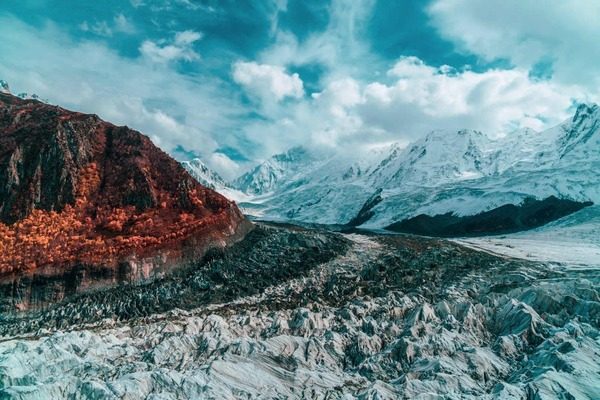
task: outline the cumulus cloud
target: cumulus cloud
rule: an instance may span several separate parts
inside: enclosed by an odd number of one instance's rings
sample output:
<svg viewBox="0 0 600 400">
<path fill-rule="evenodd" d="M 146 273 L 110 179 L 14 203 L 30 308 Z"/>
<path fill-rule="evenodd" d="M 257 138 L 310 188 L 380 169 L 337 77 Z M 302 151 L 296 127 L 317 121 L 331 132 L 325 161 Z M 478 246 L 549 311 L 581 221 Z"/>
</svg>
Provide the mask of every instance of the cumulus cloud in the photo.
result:
<svg viewBox="0 0 600 400">
<path fill-rule="evenodd" d="M 600 33 L 598 18 L 600 14 L 600 2 L 584 0 L 552 1 L 491 0 L 484 2 L 477 0 L 436 0 L 429 6 L 428 11 L 433 24 L 444 37 L 454 42 L 460 49 L 477 54 L 487 60 L 508 59 L 516 66 L 528 70 L 534 70 L 540 63 L 549 65 L 554 80 L 569 84 L 579 84 L 597 91 L 600 86 L 600 48 L 597 44 Z"/>
<path fill-rule="evenodd" d="M 532 80 L 526 70 L 518 69 L 505 70 L 495 69 L 477 73 L 471 70 L 457 71 L 447 66 L 434 67 L 415 57 L 403 57 L 390 68 L 384 81 L 361 82 L 349 77 L 333 80 L 320 92 L 292 107 L 283 108 L 273 113 L 268 121 L 260 121 L 248 127 L 247 133 L 256 140 L 266 140 L 265 146 L 282 146 L 287 143 L 323 146 L 339 149 L 346 147 L 354 151 L 358 148 L 394 141 L 406 143 L 437 129 L 456 130 L 466 128 L 481 130 L 492 136 L 500 136 L 525 127 L 540 130 L 559 123 L 569 116 L 568 111 L 574 99 L 583 95 L 576 86 L 561 85 L 547 81 Z"/>
<path fill-rule="evenodd" d="M 180 60 L 187 61 L 193 61 L 199 59 L 199 54 L 193 50 L 193 44 L 202 38 L 202 34 L 191 30 L 185 30 L 187 31 L 177 32 L 172 40 L 162 40 L 158 42 L 147 40 L 142 43 L 139 50 L 142 55 L 155 62 L 159 63 L 163 63 Z"/>
<path fill-rule="evenodd" d="M 401 135 L 419 135 L 424 131 L 442 128 L 453 129 L 470 128 L 482 130 L 492 135 L 506 133 L 518 128 L 528 127 L 539 130 L 549 125 L 558 123 L 568 116 L 566 112 L 575 97 L 582 96 L 577 88 L 558 85 L 552 82 L 531 80 L 527 71 L 518 69 L 504 70 L 494 69 L 483 72 L 464 71 L 458 72 L 446 66 L 437 68 L 427 65 L 416 57 L 403 57 L 387 73 L 395 80 L 390 84 L 383 84 L 376 82 L 366 85 L 364 92 L 364 101 L 358 109 L 365 122 L 379 126 L 387 131 L 395 131 Z"/>
<path fill-rule="evenodd" d="M 287 97 L 300 98 L 304 95 L 303 83 L 298 74 L 296 73 L 290 75 L 280 66 L 238 61 L 233 66 L 233 79 L 252 93 L 266 100 L 272 98 L 278 101 L 282 100 Z"/>
</svg>

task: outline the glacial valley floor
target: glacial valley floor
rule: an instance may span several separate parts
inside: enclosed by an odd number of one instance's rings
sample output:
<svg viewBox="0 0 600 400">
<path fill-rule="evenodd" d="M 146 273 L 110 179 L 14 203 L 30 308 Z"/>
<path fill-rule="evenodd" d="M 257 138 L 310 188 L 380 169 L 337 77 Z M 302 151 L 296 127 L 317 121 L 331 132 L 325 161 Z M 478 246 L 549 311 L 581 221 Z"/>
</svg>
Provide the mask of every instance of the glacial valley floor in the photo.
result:
<svg viewBox="0 0 600 400">
<path fill-rule="evenodd" d="M 82 294 L 47 308 L 25 314 L 0 315 L 0 399 L 436 399 L 600 399 L 600 270 L 596 268 L 571 268 L 567 265 L 524 260 L 495 255 L 449 241 L 404 235 L 344 234 L 299 228 L 259 224 L 245 239 L 228 251 L 211 253 L 204 261 L 157 281 Z"/>
</svg>

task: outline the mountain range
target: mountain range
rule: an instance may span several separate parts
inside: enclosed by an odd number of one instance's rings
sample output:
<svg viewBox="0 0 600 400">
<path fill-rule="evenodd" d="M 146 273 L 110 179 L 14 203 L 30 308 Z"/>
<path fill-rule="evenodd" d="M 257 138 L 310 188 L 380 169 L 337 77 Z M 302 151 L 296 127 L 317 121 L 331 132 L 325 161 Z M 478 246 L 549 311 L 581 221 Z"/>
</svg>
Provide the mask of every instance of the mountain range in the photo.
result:
<svg viewBox="0 0 600 400">
<path fill-rule="evenodd" d="M 229 183 L 208 173 L 202 175 L 227 197 L 227 191 L 246 194 L 246 199 L 236 196 L 245 212 L 267 219 L 381 228 L 422 215 L 433 216 L 452 214 L 460 217 L 477 215 L 508 205 L 520 205 L 527 199 L 543 200 L 552 197 L 558 200 L 552 207 L 564 207 L 559 201 L 568 200 L 583 204 L 600 203 L 600 108 L 596 105 L 580 104 L 570 119 L 553 128 L 540 132 L 525 128 L 494 139 L 481 132 L 473 130 L 435 131 L 406 147 L 394 144 L 374 149 L 358 157 L 354 154 L 329 154 L 300 147 L 275 155 Z"/>
</svg>

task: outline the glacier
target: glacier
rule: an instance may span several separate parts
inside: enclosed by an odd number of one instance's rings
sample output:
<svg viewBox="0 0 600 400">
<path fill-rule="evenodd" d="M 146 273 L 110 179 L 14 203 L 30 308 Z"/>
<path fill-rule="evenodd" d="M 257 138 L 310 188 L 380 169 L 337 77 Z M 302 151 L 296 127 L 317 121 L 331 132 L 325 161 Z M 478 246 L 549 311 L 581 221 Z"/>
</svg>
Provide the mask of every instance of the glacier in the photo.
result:
<svg viewBox="0 0 600 400">
<path fill-rule="evenodd" d="M 554 399 L 558 398 L 595 399 L 600 385 L 600 273 L 598 268 L 569 268 L 561 264 L 527 261 L 481 252 L 444 240 L 412 237 L 342 234 L 259 225 L 259 241 L 240 245 L 245 255 L 238 261 L 222 258 L 233 280 L 246 259 L 267 266 L 264 279 L 271 275 L 268 268 L 285 269 L 287 263 L 272 256 L 278 252 L 275 242 L 288 248 L 286 260 L 297 258 L 288 250 L 305 241 L 310 249 L 339 248 L 339 254 L 315 263 L 306 261 L 307 271 L 278 281 L 260 291 L 229 298 L 218 296 L 202 307 L 175 307 L 143 314 L 147 306 L 136 295 L 170 297 L 169 279 L 137 287 L 122 287 L 97 294 L 104 302 L 91 302 L 79 297 L 76 309 L 63 304 L 18 320 L 3 320 L 0 342 L 0 397 L 19 399 L 186 399 L 190 398 L 247 399 L 309 398 L 314 399 Z M 119 318 L 104 315 L 105 307 L 142 312 L 139 317 Z M 202 267 L 188 277 L 181 275 L 177 288 L 197 280 Z M 178 289 L 179 305 L 200 294 Z M 214 288 L 215 294 L 227 293 L 228 285 Z"/>
</svg>

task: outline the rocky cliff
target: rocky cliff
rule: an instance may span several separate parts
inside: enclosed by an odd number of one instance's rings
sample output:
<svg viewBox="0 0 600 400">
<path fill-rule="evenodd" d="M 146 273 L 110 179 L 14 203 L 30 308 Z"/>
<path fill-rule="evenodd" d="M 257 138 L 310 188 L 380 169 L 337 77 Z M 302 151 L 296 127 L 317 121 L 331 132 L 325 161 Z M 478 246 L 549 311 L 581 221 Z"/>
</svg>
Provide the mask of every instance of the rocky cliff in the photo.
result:
<svg viewBox="0 0 600 400">
<path fill-rule="evenodd" d="M 33 100 L 24 100 L 8 94 L 0 94 L 0 282 L 16 285 L 24 279 L 53 278 L 77 271 L 80 276 L 71 292 L 96 283 L 89 277 L 100 271 L 101 281 L 129 280 L 147 277 L 190 259 L 202 256 L 209 247 L 226 245 L 243 235 L 249 227 L 236 205 L 215 192 L 200 185 L 174 160 L 158 148 L 145 136 L 126 127 L 118 127 L 101 120 L 98 116 L 74 112 Z M 61 289 L 52 295 L 61 298 L 67 290 L 61 282 Z"/>
</svg>

